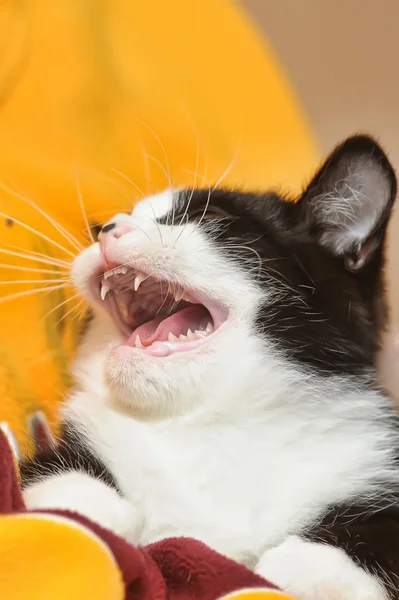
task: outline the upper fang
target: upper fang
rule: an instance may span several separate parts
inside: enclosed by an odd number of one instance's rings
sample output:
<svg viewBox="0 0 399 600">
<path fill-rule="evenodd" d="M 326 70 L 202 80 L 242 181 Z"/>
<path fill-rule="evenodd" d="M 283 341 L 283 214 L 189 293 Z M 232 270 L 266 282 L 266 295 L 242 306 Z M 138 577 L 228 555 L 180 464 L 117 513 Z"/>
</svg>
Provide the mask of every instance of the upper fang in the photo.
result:
<svg viewBox="0 0 399 600">
<path fill-rule="evenodd" d="M 147 279 L 148 276 L 143 273 L 139 272 L 138 272 L 135 278 L 134 283 L 134 289 L 136 292 L 139 288 L 139 287 L 144 280 Z"/>
<path fill-rule="evenodd" d="M 104 301 L 108 292 L 110 288 L 104 283 L 102 283 L 101 286 L 100 295 L 102 300 Z"/>
</svg>

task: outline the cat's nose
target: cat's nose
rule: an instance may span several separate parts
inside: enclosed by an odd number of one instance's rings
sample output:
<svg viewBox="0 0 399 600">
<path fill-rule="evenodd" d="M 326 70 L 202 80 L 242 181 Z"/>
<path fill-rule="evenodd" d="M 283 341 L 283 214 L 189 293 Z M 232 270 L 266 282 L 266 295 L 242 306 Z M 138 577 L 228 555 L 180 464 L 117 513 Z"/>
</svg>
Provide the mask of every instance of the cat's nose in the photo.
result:
<svg viewBox="0 0 399 600">
<path fill-rule="evenodd" d="M 104 226 L 101 230 L 98 236 L 99 241 L 107 237 L 111 237 L 117 239 L 130 232 L 134 231 L 134 226 L 128 223 L 124 222 L 111 222 Z"/>
<path fill-rule="evenodd" d="M 109 262 L 108 257 L 109 252 L 112 248 L 118 239 L 130 232 L 134 231 L 134 226 L 126 222 L 112 222 L 105 225 L 102 229 L 98 235 L 98 240 L 100 244 L 101 253 L 106 264 Z"/>
</svg>

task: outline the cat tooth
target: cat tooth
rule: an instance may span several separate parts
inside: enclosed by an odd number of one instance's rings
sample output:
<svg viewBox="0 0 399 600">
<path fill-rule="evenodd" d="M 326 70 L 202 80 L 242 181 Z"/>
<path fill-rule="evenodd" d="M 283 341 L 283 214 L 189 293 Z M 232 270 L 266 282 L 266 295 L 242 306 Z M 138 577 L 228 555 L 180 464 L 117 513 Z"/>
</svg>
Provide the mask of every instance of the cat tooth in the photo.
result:
<svg viewBox="0 0 399 600">
<path fill-rule="evenodd" d="M 170 342 L 174 342 L 178 341 L 178 339 L 173 333 L 169 332 L 168 337 L 168 341 Z"/>
<path fill-rule="evenodd" d="M 128 268 L 126 267 L 121 267 L 120 273 L 121 272 L 122 274 L 126 274 L 128 270 Z"/>
<path fill-rule="evenodd" d="M 191 330 L 192 329 L 188 329 L 187 333 L 186 336 L 187 334 L 187 339 L 191 340 L 195 339 L 196 336 L 195 335 Z"/>
<path fill-rule="evenodd" d="M 144 347 L 138 334 L 137 333 L 135 340 L 135 346 L 138 347 L 142 348 Z"/>
<path fill-rule="evenodd" d="M 137 292 L 142 282 L 146 279 L 147 279 L 147 275 L 143 274 L 145 273 L 138 272 L 136 275 L 134 282 L 134 290 Z"/>
<path fill-rule="evenodd" d="M 181 334 L 178 339 L 181 341 L 186 341 L 187 339 L 187 337 L 185 335 Z"/>
<path fill-rule="evenodd" d="M 102 301 L 104 301 L 109 290 L 110 289 L 108 285 L 104 283 L 102 283 L 100 293 Z"/>
<path fill-rule="evenodd" d="M 196 330 L 195 333 L 198 338 L 202 338 L 206 337 L 207 334 L 206 331 L 200 330 Z"/>
<path fill-rule="evenodd" d="M 206 332 L 208 333 L 212 333 L 214 330 L 213 324 L 210 322 L 209 322 L 206 328 Z"/>
<path fill-rule="evenodd" d="M 193 303 L 193 301 L 191 297 L 187 294 L 183 294 L 182 298 L 181 299 L 187 302 Z"/>
</svg>

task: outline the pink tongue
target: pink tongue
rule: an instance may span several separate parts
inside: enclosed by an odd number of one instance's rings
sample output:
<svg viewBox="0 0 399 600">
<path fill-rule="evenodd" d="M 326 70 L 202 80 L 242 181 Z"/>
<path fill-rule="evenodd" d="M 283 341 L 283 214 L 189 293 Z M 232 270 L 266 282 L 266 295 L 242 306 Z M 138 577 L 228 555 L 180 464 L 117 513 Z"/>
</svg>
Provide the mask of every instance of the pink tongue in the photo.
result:
<svg viewBox="0 0 399 600">
<path fill-rule="evenodd" d="M 165 319 L 159 317 L 148 322 L 138 327 L 131 335 L 128 341 L 134 343 L 138 334 L 143 345 L 147 346 L 151 344 L 155 341 L 167 341 L 169 332 L 177 337 L 182 334 L 186 334 L 189 328 L 191 331 L 200 330 L 204 330 L 211 318 L 206 308 L 200 304 L 185 308 Z"/>
</svg>

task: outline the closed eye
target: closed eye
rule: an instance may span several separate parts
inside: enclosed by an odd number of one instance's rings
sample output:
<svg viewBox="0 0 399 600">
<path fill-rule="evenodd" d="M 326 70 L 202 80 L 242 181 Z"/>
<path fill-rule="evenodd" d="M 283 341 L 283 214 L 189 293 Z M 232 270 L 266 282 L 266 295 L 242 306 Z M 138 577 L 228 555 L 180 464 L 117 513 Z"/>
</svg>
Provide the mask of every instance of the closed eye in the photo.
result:
<svg viewBox="0 0 399 600">
<path fill-rule="evenodd" d="M 210 207 L 206 209 L 204 208 L 200 208 L 196 210 L 190 211 L 187 216 L 190 221 L 195 219 L 201 221 L 219 220 L 228 218 L 232 218 L 227 212 L 223 210 L 218 207 Z"/>
</svg>

